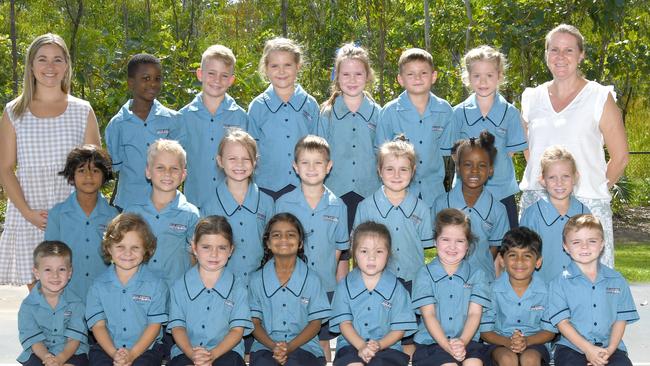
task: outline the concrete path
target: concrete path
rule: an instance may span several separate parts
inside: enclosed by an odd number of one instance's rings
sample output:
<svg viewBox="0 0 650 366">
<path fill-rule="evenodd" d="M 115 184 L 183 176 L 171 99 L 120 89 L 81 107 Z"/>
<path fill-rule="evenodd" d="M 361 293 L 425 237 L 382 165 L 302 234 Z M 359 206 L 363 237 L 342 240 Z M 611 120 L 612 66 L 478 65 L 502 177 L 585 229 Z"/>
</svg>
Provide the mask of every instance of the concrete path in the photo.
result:
<svg viewBox="0 0 650 366">
<path fill-rule="evenodd" d="M 17 324 L 17 314 L 21 301 L 27 294 L 26 286 L 19 288 L 4 286 L 0 286 L 0 366 L 19 365 L 15 360 L 21 351 L 18 339 Z M 650 366 L 650 284 L 633 284 L 631 289 L 641 320 L 628 326 L 624 337 L 624 341 L 628 349 L 630 357 L 635 365 L 642 366 Z"/>
</svg>

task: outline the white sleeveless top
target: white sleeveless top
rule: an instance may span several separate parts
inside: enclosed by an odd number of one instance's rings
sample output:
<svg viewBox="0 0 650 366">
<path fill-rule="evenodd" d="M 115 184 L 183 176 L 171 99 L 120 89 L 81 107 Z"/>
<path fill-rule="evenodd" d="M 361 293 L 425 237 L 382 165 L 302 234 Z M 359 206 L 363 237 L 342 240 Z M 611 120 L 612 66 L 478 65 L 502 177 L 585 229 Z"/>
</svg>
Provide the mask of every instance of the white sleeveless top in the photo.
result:
<svg viewBox="0 0 650 366">
<path fill-rule="evenodd" d="M 543 190 L 538 180 L 541 174 L 540 160 L 543 153 L 546 148 L 553 145 L 562 145 L 572 153 L 576 161 L 578 171 L 580 175 L 574 194 L 579 197 L 594 199 L 611 199 L 607 185 L 605 156 L 603 148 L 604 140 L 599 128 L 599 124 L 607 98 L 610 93 L 616 98 L 613 86 L 604 86 L 594 81 L 589 81 L 569 105 L 559 112 L 554 112 L 548 93 L 548 82 L 535 88 L 526 88 L 522 95 L 521 109 L 523 118 L 528 124 L 529 159 L 520 186 L 521 190 Z"/>
</svg>

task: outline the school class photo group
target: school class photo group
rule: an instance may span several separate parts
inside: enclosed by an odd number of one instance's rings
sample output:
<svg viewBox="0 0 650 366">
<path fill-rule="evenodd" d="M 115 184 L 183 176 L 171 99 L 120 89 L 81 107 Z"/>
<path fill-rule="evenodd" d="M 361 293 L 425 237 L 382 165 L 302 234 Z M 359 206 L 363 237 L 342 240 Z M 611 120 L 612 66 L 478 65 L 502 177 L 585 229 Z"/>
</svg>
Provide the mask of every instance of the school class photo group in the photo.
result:
<svg viewBox="0 0 650 366">
<path fill-rule="evenodd" d="M 23 92 L 5 106 L 0 125 L 0 182 L 8 199 L 4 229 L 0 238 L 0 283 L 30 288 L 18 311 L 18 329 L 22 350 L 16 361 L 28 366 L 273 365 L 484 365 L 632 365 L 622 340 L 626 325 L 639 319 L 628 283 L 614 268 L 610 187 L 620 179 L 628 159 L 627 138 L 612 88 L 584 78 L 579 67 L 585 56 L 583 37 L 575 26 L 561 24 L 547 32 L 544 57 L 552 80 L 523 91 L 520 110 L 498 93 L 508 64 L 504 55 L 490 45 L 473 48 L 464 57 L 462 78 L 471 95 L 454 106 L 431 92 L 438 75 L 431 54 L 419 48 L 406 49 L 395 66 L 402 94 L 380 107 L 369 92 L 375 77 L 367 50 L 352 43 L 341 45 L 335 56 L 330 98 L 320 104 L 298 83 L 304 55 L 299 44 L 287 38 L 273 38 L 260 45 L 259 73 L 269 85 L 244 109 L 227 92 L 235 81 L 235 54 L 223 44 L 206 48 L 196 72 L 202 90 L 178 112 L 162 105 L 157 98 L 163 85 L 161 60 L 150 54 L 133 54 L 124 73 L 131 97 L 115 114 L 102 134 L 90 103 L 69 94 L 72 72 L 69 52 L 62 37 L 49 33 L 35 38 L 25 53 Z M 521 181 L 517 183 L 512 156 L 523 151 L 527 164 Z M 455 168 L 450 189 L 445 189 L 445 161 L 451 159 Z M 117 177 L 117 187 L 110 198 L 101 189 Z M 426 263 L 424 249 L 436 247 L 436 256 Z"/>
</svg>

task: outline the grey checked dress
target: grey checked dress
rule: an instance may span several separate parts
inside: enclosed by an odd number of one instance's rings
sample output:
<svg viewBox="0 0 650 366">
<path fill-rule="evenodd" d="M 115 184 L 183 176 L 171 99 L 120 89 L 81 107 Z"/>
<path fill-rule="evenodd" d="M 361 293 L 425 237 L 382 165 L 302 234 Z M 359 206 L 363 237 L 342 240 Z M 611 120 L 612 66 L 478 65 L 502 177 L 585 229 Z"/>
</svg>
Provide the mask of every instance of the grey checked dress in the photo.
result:
<svg viewBox="0 0 650 366">
<path fill-rule="evenodd" d="M 16 134 L 17 160 L 16 174 L 26 200 L 30 208 L 48 210 L 68 197 L 74 188 L 57 172 L 63 170 L 67 155 L 73 148 L 83 144 L 88 115 L 91 109 L 89 102 L 68 95 L 68 106 L 62 115 L 49 118 L 40 118 L 33 115 L 27 109 L 17 120 L 11 111 L 11 102 L 5 107 Z M 24 218 L 10 200 L 6 210 L 4 230 L 0 237 L 0 284 L 11 285 L 24 285 L 32 282 L 32 250 L 44 239 L 44 231 L 39 230 Z"/>
</svg>

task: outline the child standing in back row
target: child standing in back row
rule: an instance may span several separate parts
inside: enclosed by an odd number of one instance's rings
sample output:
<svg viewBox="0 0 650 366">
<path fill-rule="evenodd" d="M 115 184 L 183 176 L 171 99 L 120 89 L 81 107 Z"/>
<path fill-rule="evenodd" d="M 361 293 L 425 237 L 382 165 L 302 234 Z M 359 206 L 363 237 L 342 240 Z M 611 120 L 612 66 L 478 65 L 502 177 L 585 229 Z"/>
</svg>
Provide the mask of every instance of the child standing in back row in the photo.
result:
<svg viewBox="0 0 650 366">
<path fill-rule="evenodd" d="M 296 188 L 300 183 L 290 163 L 294 160 L 293 149 L 298 140 L 308 134 L 316 134 L 319 115 L 319 109 L 316 100 L 310 95 L 295 81 L 302 65 L 302 51 L 294 41 L 284 38 L 274 38 L 266 42 L 259 66 L 259 73 L 270 81 L 270 86 L 250 103 L 248 111 L 250 125 L 248 130 L 258 143 L 260 157 L 256 174 L 256 180 L 262 190 L 276 200 L 284 194 Z"/>
<path fill-rule="evenodd" d="M 116 193 L 112 203 L 121 210 L 130 204 L 143 202 L 149 196 L 150 186 L 145 175 L 145 171 L 148 147 L 156 140 L 164 138 L 177 139 L 180 134 L 180 125 L 178 121 L 176 112 L 165 107 L 157 100 L 162 84 L 162 69 L 160 60 L 154 56 L 147 54 L 136 54 L 129 60 L 127 68 L 127 82 L 132 98 L 123 105 L 119 111 L 110 121 L 105 131 L 106 146 L 112 159 L 114 171 L 119 173 L 119 179 Z"/>
<path fill-rule="evenodd" d="M 473 92 L 466 100 L 454 107 L 453 130 L 453 141 L 479 136 L 482 131 L 486 130 L 495 136 L 495 145 L 497 153 L 494 163 L 494 172 L 487 182 L 486 187 L 493 195 L 505 205 L 508 216 L 510 229 L 517 226 L 517 206 L 515 200 L 515 194 L 519 191 L 515 176 L 514 166 L 511 157 L 513 153 L 525 150 L 528 146 L 521 123 L 519 111 L 498 92 L 499 86 L 505 79 L 506 59 L 504 55 L 491 47 L 487 46 L 480 46 L 469 51 L 464 57 L 462 79 L 466 87 L 470 88 Z"/>
<path fill-rule="evenodd" d="M 54 206 L 49 212 L 49 218 L 45 235 L 45 240 L 57 240 L 68 243 L 73 253 L 72 262 L 74 270 L 68 288 L 85 299 L 88 290 L 93 281 L 107 266 L 101 255 L 101 241 L 107 225 L 118 213 L 116 209 L 110 205 L 101 193 L 101 187 L 112 178 L 111 161 L 107 153 L 93 145 L 85 145 L 72 150 L 68 156 L 65 167 L 59 174 L 65 177 L 71 185 L 75 185 L 75 191 L 64 201 Z"/>
<path fill-rule="evenodd" d="M 380 114 L 375 142 L 375 148 L 379 148 L 384 142 L 392 140 L 397 134 L 403 134 L 408 138 L 415 148 L 418 158 L 416 162 L 415 176 L 411 185 L 411 191 L 423 200 L 429 208 L 433 205 L 434 198 L 445 192 L 443 182 L 445 175 L 445 167 L 443 156 L 450 155 L 452 142 L 451 138 L 452 126 L 451 122 L 453 113 L 452 108 L 446 100 L 437 97 L 430 91 L 437 78 L 431 54 L 422 49 L 412 48 L 403 52 L 398 62 L 399 69 L 398 82 L 405 90 L 398 98 L 386 104 Z"/>
<path fill-rule="evenodd" d="M 212 45 L 204 51 L 201 61 L 201 67 L 196 70 L 196 75 L 202 86 L 202 91 L 187 105 L 178 112 L 182 130 L 180 141 L 187 153 L 187 178 L 185 182 L 183 191 L 188 201 L 200 208 L 201 203 L 214 194 L 217 186 L 224 178 L 224 174 L 217 166 L 215 159 L 219 145 L 228 128 L 233 127 L 238 127 L 244 130 L 248 129 L 248 118 L 245 112 L 227 92 L 235 80 L 234 70 L 236 61 L 234 54 L 230 49 L 222 45 Z"/>
</svg>

